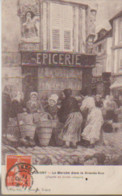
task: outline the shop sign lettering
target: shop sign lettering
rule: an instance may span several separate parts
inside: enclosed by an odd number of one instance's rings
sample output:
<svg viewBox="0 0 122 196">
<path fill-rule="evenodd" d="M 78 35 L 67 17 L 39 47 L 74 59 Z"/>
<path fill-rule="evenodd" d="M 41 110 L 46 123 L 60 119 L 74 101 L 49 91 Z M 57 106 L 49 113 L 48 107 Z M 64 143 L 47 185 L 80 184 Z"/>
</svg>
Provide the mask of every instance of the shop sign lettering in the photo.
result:
<svg viewBox="0 0 122 196">
<path fill-rule="evenodd" d="M 75 67 L 90 66 L 90 67 L 95 65 L 95 56 L 93 55 L 79 54 L 65 53 L 61 53 L 43 52 L 22 52 L 21 55 L 22 63 L 23 67 L 24 65 L 33 66 L 70 66 Z"/>
</svg>

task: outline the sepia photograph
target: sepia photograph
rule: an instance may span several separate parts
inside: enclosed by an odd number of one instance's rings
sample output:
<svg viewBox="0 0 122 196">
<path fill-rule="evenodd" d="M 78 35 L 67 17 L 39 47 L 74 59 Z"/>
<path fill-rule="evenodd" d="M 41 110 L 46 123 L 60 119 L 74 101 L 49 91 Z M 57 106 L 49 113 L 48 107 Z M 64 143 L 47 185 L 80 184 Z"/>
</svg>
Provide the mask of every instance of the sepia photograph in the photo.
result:
<svg viewBox="0 0 122 196">
<path fill-rule="evenodd" d="M 31 164 L 34 172 L 38 166 L 71 166 L 122 166 L 122 0 L 37 0 L 3 0 L 1 21 L 2 25 L 2 50 L 1 54 L 2 60 L 2 129 L 1 133 L 2 141 L 2 165 L 5 166 L 6 180 L 6 187 L 26 187 L 32 185 L 32 179 L 28 181 L 28 186 L 21 180 L 21 176 L 17 183 L 17 164 Z M 18 174 L 22 176 L 22 171 Z"/>
</svg>

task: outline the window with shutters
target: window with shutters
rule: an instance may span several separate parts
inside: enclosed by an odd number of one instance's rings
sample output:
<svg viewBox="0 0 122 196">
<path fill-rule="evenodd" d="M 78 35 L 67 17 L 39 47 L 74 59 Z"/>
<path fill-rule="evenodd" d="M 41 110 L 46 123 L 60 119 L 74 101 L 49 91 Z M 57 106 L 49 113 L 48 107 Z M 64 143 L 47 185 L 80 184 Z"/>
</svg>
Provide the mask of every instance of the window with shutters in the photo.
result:
<svg viewBox="0 0 122 196">
<path fill-rule="evenodd" d="M 51 31 L 50 41 L 51 43 L 51 48 L 52 50 L 67 51 L 72 51 L 72 44 L 73 24 L 73 10 L 72 6 L 68 5 L 64 5 L 57 3 L 51 3 L 51 25 L 50 23 Z"/>
<path fill-rule="evenodd" d="M 53 29 L 52 32 L 52 39 L 53 49 L 60 49 L 60 33 L 59 29 Z"/>
<path fill-rule="evenodd" d="M 69 50 L 71 49 L 71 32 L 69 31 L 64 31 L 64 49 Z"/>
</svg>

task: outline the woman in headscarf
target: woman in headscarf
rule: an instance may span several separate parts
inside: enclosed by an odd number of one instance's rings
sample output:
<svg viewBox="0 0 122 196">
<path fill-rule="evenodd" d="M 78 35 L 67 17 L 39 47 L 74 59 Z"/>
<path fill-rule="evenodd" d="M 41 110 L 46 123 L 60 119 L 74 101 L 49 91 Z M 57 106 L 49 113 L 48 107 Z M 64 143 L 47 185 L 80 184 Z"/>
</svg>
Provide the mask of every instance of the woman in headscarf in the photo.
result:
<svg viewBox="0 0 122 196">
<path fill-rule="evenodd" d="M 19 92 L 14 92 L 13 94 L 11 106 L 10 115 L 11 118 L 16 118 L 17 116 L 17 114 L 21 113 L 25 110 L 22 109 L 24 109 L 23 102 L 23 97 L 22 93 L 18 91 Z"/>
<path fill-rule="evenodd" d="M 38 93 L 36 92 L 31 92 L 30 95 L 30 99 L 26 104 L 27 111 L 30 113 L 35 113 L 40 111 L 41 112 L 45 111 L 44 110 L 39 100 L 38 99 Z"/>
<path fill-rule="evenodd" d="M 108 95 L 107 95 L 104 101 L 103 106 L 104 117 L 105 123 L 104 121 L 103 130 L 106 132 L 112 132 L 113 130 L 113 122 L 117 122 L 118 118 L 118 116 L 116 112 L 117 108 L 117 105 L 115 101 L 114 101 L 112 96 Z"/>
<path fill-rule="evenodd" d="M 85 126 L 81 135 L 82 137 L 82 144 L 84 145 L 93 146 L 99 141 L 101 137 L 101 133 L 103 122 L 103 118 L 102 114 L 101 109 L 95 106 L 95 102 L 93 97 L 87 97 L 84 101 L 84 102 L 81 108 L 82 112 L 84 109 L 88 109 L 88 114 Z"/>
<path fill-rule="evenodd" d="M 65 142 L 65 147 L 70 147 L 70 145 L 75 148 L 77 147 L 77 142 L 81 141 L 80 140 L 81 131 L 82 119 L 83 121 L 82 116 L 78 104 L 77 100 L 73 97 L 72 96 L 72 90 L 70 89 L 65 89 L 63 92 L 65 97 L 63 101 L 62 102 L 61 107 L 58 112 L 59 121 L 65 124 L 61 132 L 59 137 Z"/>
<path fill-rule="evenodd" d="M 57 113 L 58 109 L 57 105 L 58 99 L 58 95 L 56 94 L 52 94 L 48 99 L 48 104 L 46 108 L 45 107 L 45 111 L 49 113 L 52 117 L 53 120 L 57 119 Z"/>
<path fill-rule="evenodd" d="M 103 104 L 104 109 L 106 113 L 105 118 L 107 120 L 117 121 L 115 112 L 117 108 L 117 105 L 115 101 L 114 101 L 112 96 L 108 95 L 107 95 L 105 100 Z"/>
<path fill-rule="evenodd" d="M 10 110 L 11 106 L 11 102 L 10 91 L 11 91 L 10 86 L 5 86 L 4 90 L 2 94 L 2 125 L 3 137 L 5 133 L 6 136 L 7 131 L 7 127 L 9 120 Z"/>
<path fill-rule="evenodd" d="M 95 103 L 97 107 L 102 108 L 103 104 L 101 97 L 101 95 L 97 94 L 95 97 Z"/>
<path fill-rule="evenodd" d="M 9 121 L 8 132 L 11 132 L 11 135 L 13 135 L 13 137 L 19 138 L 20 136 L 20 130 L 19 126 L 20 124 L 18 118 L 18 114 L 23 113 L 24 111 L 23 96 L 23 94 L 19 91 L 14 90 L 13 92 L 12 90 L 12 99 L 10 111 L 10 116 Z"/>
</svg>

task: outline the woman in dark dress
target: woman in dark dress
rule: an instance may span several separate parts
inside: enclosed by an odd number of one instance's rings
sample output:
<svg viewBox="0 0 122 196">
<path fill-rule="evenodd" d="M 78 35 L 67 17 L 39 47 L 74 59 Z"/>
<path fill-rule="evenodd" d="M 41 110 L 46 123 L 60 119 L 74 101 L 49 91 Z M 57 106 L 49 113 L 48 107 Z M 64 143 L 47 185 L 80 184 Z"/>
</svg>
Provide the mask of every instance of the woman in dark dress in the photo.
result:
<svg viewBox="0 0 122 196">
<path fill-rule="evenodd" d="M 10 90 L 10 86 L 5 86 L 2 96 L 2 125 L 3 137 L 5 133 L 6 136 L 7 126 L 9 121 L 9 117 L 11 105 Z"/>
<path fill-rule="evenodd" d="M 17 114 L 24 112 L 23 111 L 23 105 L 22 94 L 18 91 L 16 95 L 14 97 L 12 101 L 11 106 L 10 117 L 13 118 L 17 118 Z"/>
<path fill-rule="evenodd" d="M 82 120 L 82 115 L 79 108 L 77 100 L 73 97 L 72 96 L 72 90 L 70 89 L 65 89 L 63 92 L 65 97 L 63 101 L 62 102 L 61 107 L 58 112 L 59 121 L 65 124 L 61 132 L 59 137 L 65 142 L 65 147 L 70 147 L 70 144 L 73 147 L 77 147 L 77 142 L 79 142 L 80 141 L 81 129 L 83 118 Z"/>
</svg>

